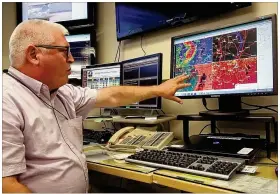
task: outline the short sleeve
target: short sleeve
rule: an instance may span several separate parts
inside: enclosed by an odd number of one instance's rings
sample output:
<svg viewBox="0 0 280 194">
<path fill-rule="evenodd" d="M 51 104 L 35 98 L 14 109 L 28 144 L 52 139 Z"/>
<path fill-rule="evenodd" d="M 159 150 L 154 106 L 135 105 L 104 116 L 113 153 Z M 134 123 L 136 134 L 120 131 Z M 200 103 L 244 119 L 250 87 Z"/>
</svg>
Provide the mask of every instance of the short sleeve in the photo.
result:
<svg viewBox="0 0 280 194">
<path fill-rule="evenodd" d="M 2 147 L 2 177 L 10 176 L 22 173 L 26 171 L 25 148 L 24 144 L 24 140 L 23 129 L 21 129 L 23 125 L 23 120 L 21 115 L 19 111 L 11 100 L 8 100 L 3 98 L 2 109 Z"/>
<path fill-rule="evenodd" d="M 74 104 L 77 117 L 78 116 L 82 116 L 84 120 L 85 119 L 90 111 L 93 109 L 96 101 L 97 94 L 97 90 L 95 89 L 91 89 L 87 87 L 84 88 L 80 87 L 76 87 L 72 85 L 68 84 L 64 86 L 65 88 L 65 89 L 69 90 L 70 93 L 72 97 Z"/>
</svg>

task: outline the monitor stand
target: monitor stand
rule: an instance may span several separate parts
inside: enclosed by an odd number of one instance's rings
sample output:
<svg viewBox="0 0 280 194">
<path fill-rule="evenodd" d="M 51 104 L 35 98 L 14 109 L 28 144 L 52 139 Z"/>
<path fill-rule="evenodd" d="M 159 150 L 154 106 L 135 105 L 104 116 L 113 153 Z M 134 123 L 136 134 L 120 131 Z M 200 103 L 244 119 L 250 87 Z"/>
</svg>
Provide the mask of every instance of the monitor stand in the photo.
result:
<svg viewBox="0 0 280 194">
<path fill-rule="evenodd" d="M 241 97 L 239 96 L 224 96 L 218 98 L 219 102 L 219 110 L 207 111 L 202 111 L 198 114 L 201 116 L 248 116 L 249 114 L 249 110 L 245 110 L 241 108 Z"/>
</svg>

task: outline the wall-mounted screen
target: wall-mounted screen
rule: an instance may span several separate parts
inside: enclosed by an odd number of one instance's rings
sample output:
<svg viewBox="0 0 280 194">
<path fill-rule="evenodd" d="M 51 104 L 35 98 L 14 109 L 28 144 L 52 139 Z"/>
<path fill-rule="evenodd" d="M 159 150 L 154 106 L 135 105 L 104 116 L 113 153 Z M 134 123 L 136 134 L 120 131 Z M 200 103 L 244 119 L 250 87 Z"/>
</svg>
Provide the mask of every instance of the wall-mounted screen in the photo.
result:
<svg viewBox="0 0 280 194">
<path fill-rule="evenodd" d="M 91 25 L 95 23 L 94 19 L 95 9 L 95 3 L 79 2 L 23 2 L 21 3 L 17 3 L 17 22 L 19 23 L 25 20 L 36 19 L 41 19 L 59 23 L 63 25 L 68 28 L 74 26 L 87 25 L 85 26 Z"/>
<path fill-rule="evenodd" d="M 200 19 L 204 19 L 237 9 L 252 5 L 250 3 L 240 2 L 236 3 L 230 2 L 167 2 L 160 3 L 150 2 L 118 2 L 115 4 L 116 14 L 116 23 L 117 39 L 120 40 L 129 38 L 132 36 L 141 34 L 159 29 L 165 28 L 169 28 L 180 25 L 189 23 Z"/>
<path fill-rule="evenodd" d="M 42 19 L 54 22 L 68 21 L 73 20 L 86 19 L 87 17 L 87 3 L 85 2 L 80 3 L 74 2 L 36 2 L 38 3 L 32 2 L 23 2 L 22 5 L 23 14 L 22 15 L 23 20 L 36 19 Z"/>
<path fill-rule="evenodd" d="M 71 64 L 71 73 L 69 76 L 69 78 L 74 78 L 81 79 L 81 69 L 91 64 L 91 52 L 92 48 L 91 47 L 91 43 L 90 34 L 79 34 L 75 35 L 70 35 L 66 36 L 66 40 L 69 42 L 70 46 L 70 50 L 72 55 L 74 59 L 75 60 L 73 64 Z"/>
</svg>

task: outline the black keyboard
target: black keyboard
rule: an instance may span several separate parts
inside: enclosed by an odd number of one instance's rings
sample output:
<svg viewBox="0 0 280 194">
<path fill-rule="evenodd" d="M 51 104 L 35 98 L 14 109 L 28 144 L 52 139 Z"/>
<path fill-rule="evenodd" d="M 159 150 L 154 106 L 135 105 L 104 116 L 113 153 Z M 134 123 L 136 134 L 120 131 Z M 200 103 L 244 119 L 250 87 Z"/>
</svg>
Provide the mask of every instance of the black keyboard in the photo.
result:
<svg viewBox="0 0 280 194">
<path fill-rule="evenodd" d="M 219 179 L 228 180 L 232 177 L 241 166 L 245 164 L 245 160 L 241 159 L 226 157 L 215 156 L 199 154 L 188 153 L 160 150 L 144 150 L 128 157 L 129 158 L 124 159 L 128 162 L 130 162 L 145 165 L 158 168 L 163 168 L 172 170 L 185 172 L 198 175 L 211 177 Z"/>
<path fill-rule="evenodd" d="M 112 132 L 106 130 L 102 131 L 95 131 L 87 129 L 84 129 L 83 132 L 83 138 L 84 142 L 90 142 L 103 144 L 107 143 L 109 139 L 110 139 L 113 134 Z"/>
</svg>

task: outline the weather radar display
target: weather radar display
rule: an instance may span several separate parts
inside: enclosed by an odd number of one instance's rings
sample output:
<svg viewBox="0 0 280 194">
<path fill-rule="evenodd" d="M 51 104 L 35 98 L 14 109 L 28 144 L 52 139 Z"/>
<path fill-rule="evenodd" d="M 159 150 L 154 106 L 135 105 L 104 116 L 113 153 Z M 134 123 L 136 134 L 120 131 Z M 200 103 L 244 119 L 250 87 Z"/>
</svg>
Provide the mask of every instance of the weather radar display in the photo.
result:
<svg viewBox="0 0 280 194">
<path fill-rule="evenodd" d="M 235 88 L 237 84 L 244 84 L 257 83 L 257 27 L 245 30 L 237 31 L 199 39 L 182 41 L 174 45 L 175 46 L 174 50 L 176 66 L 174 70 L 175 76 L 180 75 L 183 73 L 187 73 L 190 77 L 189 83 L 192 85 L 181 90 L 182 91 L 193 91 L 210 90 L 231 89 Z"/>
</svg>

